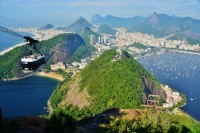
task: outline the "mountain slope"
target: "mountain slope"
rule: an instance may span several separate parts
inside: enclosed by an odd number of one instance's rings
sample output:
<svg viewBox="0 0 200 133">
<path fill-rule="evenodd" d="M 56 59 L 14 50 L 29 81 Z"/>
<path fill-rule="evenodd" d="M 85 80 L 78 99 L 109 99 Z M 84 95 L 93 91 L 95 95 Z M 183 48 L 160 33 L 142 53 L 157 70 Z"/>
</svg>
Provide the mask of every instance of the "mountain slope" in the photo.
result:
<svg viewBox="0 0 200 133">
<path fill-rule="evenodd" d="M 93 31 L 88 27 L 86 27 L 84 28 L 78 33 L 84 40 L 87 44 L 90 44 L 90 37 L 91 35 L 95 35 L 96 40 L 96 42 L 99 35 Z"/>
<path fill-rule="evenodd" d="M 46 45 L 39 45 L 38 43 L 37 47 L 42 54 L 45 55 L 45 59 L 48 67 L 50 63 L 56 63 L 60 61 L 65 62 L 66 62 L 72 59 L 77 60 L 89 54 L 91 52 L 87 48 L 82 37 L 77 34 L 70 33 L 68 34 L 63 34 L 56 36 L 53 38 L 46 41 L 42 41 L 41 43 Z M 0 61 L 3 62 L 0 66 L 0 77 L 3 78 L 10 78 L 18 76 L 20 77 L 22 73 L 21 70 L 20 64 L 20 60 L 24 55 L 29 46 L 26 45 L 24 46 L 18 47 L 0 56 Z"/>
<path fill-rule="evenodd" d="M 142 20 L 143 20 L 143 17 L 138 16 L 130 18 L 126 18 L 111 16 L 113 15 L 108 15 L 104 17 L 103 17 L 98 14 L 97 14 L 93 16 L 92 17 L 91 22 L 94 24 L 102 25 L 105 24 L 111 27 L 117 28 L 118 27 L 125 27 L 123 26 L 127 27 L 132 26 L 138 23 Z"/>
<path fill-rule="evenodd" d="M 136 25 L 135 26 L 134 25 L 132 30 L 138 31 L 144 33 L 152 34 L 156 36 L 157 37 L 161 37 L 166 36 L 172 34 L 176 34 L 183 33 L 182 35 L 182 39 L 183 38 L 189 37 L 194 39 L 198 36 L 191 36 L 190 35 L 200 32 L 200 30 L 195 29 L 198 28 L 200 23 L 200 20 L 199 22 L 193 19 L 190 19 L 190 22 L 185 18 L 174 17 L 163 14 L 159 14 L 155 13 L 154 14 L 148 17 Z M 189 30 L 191 31 L 186 33 L 188 33 L 189 34 L 184 33 Z"/>
<path fill-rule="evenodd" d="M 142 102 L 144 89 L 144 84 L 142 78 L 144 74 L 150 82 L 159 83 L 136 61 L 130 58 L 130 57 L 125 51 L 121 57 L 115 50 L 111 50 L 105 52 L 98 58 L 85 67 L 80 73 L 73 77 L 69 83 L 65 82 L 61 86 L 57 88 L 57 90 L 51 97 L 50 101 L 53 108 L 58 108 L 63 109 L 70 112 L 71 108 L 76 108 L 75 114 L 70 114 L 77 119 L 81 117 L 75 116 L 81 112 L 84 117 L 84 111 L 88 112 L 89 109 L 92 114 L 96 114 L 110 108 L 139 108 Z M 58 100 L 57 94 L 59 93 L 59 97 L 62 93 L 62 98 Z M 118 57 L 123 58 L 115 61 Z M 70 108 L 69 105 L 73 105 Z"/>
<path fill-rule="evenodd" d="M 183 17 L 169 16 L 165 14 L 157 14 L 155 11 L 153 14 L 148 17 L 138 17 L 140 16 L 129 18 L 124 18 L 116 17 L 109 15 L 105 17 L 100 17 L 102 16 L 98 15 L 93 16 L 91 21 L 95 24 L 106 24 L 112 27 L 127 27 L 129 32 L 139 32 L 148 34 L 152 34 L 157 37 L 161 37 L 168 36 L 173 34 L 173 36 L 169 39 L 177 39 L 185 41 L 187 41 L 191 44 L 196 44 L 200 43 L 200 35 L 199 37 L 200 29 L 200 20 L 196 20 L 189 17 Z"/>
<path fill-rule="evenodd" d="M 100 26 L 98 30 L 100 33 L 110 34 L 111 35 L 115 35 L 117 31 L 113 29 L 109 26 L 105 24 L 104 24 Z"/>
</svg>

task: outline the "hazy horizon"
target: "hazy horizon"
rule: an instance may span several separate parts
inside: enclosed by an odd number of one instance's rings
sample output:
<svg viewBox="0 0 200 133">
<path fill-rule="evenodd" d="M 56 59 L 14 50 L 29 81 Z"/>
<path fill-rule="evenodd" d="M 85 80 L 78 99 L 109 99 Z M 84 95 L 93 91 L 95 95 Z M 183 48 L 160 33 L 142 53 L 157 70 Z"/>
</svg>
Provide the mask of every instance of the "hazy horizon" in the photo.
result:
<svg viewBox="0 0 200 133">
<path fill-rule="evenodd" d="M 180 17 L 189 17 L 200 20 L 200 0 L 183 0 L 169 1 L 165 0 L 161 1 L 157 0 L 142 1 L 136 0 L 126 0 L 122 1 L 118 0 L 113 1 L 109 0 L 95 0 L 97 1 L 89 0 L 76 0 L 72 1 L 66 0 L 57 0 L 59 1 L 51 0 L 30 0 L 26 1 L 18 0 L 0 0 L 0 19 L 2 25 L 11 27 L 15 25 L 10 24 L 1 17 L 5 17 L 21 24 L 27 27 L 36 27 L 41 26 L 45 24 L 50 23 L 54 25 L 66 25 L 71 23 L 78 19 L 81 16 L 89 20 L 90 20 L 93 15 L 98 14 L 102 16 L 111 15 L 119 17 L 123 17 L 127 18 L 137 16 L 145 16 L 143 17 L 149 16 L 155 12 L 159 14 L 166 14 L 171 16 L 174 15 Z"/>
</svg>

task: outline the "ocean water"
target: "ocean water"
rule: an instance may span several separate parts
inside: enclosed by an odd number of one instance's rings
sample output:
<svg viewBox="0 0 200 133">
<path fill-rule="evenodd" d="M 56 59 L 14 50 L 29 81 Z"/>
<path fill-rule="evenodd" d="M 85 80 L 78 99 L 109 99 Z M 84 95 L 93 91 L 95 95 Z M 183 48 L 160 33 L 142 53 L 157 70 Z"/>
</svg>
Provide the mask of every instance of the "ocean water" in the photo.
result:
<svg viewBox="0 0 200 133">
<path fill-rule="evenodd" d="M 34 115 L 34 116 L 38 115 L 47 114 L 46 109 L 43 108 L 47 106 L 47 101 L 50 97 L 55 88 L 56 88 L 58 81 L 53 79 L 44 77 L 36 76 L 33 76 L 22 79 L 13 81 L 1 81 L 0 84 L 0 106 L 2 107 L 3 113 L 4 118 L 14 117 L 25 116 L 30 116 Z"/>
<path fill-rule="evenodd" d="M 21 43 L 25 41 L 23 38 L 18 37 L 8 34 L 1 32 L 0 33 L 0 52 L 7 49 L 8 48 L 9 48 L 17 44 Z M 22 35 L 27 36 L 33 37 L 34 35 L 32 33 L 22 32 L 17 32 Z"/>
<path fill-rule="evenodd" d="M 178 91 L 186 95 L 187 99 L 187 104 L 182 109 L 196 119 L 200 121 L 200 69 L 200 55 L 196 55 L 181 53 L 169 52 L 168 52 L 158 55 L 154 55 L 138 59 L 139 62 L 157 78 L 160 82 L 165 84 Z"/>
</svg>

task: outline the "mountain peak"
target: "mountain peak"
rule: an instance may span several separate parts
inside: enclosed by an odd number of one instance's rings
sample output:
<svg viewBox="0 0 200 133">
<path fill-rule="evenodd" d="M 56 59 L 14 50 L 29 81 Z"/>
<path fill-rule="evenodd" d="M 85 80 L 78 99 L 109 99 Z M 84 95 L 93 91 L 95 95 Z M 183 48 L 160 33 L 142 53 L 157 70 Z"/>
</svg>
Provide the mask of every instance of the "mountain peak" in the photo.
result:
<svg viewBox="0 0 200 133">
<path fill-rule="evenodd" d="M 88 21 L 86 19 L 81 16 L 77 19 L 76 23 L 77 22 L 82 21 Z"/>
<path fill-rule="evenodd" d="M 103 17 L 101 15 L 97 14 L 96 13 L 93 17 L 92 15 L 91 22 L 94 23 L 101 20 Z"/>
<path fill-rule="evenodd" d="M 66 28 L 66 32 L 67 31 L 78 33 L 79 32 L 86 27 L 92 28 L 95 27 L 86 20 L 86 19 L 81 16 L 77 19 L 77 21 L 73 23 Z"/>
<path fill-rule="evenodd" d="M 159 19 L 158 15 L 155 11 L 151 17 L 151 18 L 150 22 L 155 25 L 156 24 L 158 24 L 159 20 Z"/>
<path fill-rule="evenodd" d="M 157 12 L 154 12 L 153 15 L 157 16 L 158 15 Z"/>
<path fill-rule="evenodd" d="M 95 14 L 93 17 L 101 18 L 102 16 L 99 14 Z"/>
</svg>

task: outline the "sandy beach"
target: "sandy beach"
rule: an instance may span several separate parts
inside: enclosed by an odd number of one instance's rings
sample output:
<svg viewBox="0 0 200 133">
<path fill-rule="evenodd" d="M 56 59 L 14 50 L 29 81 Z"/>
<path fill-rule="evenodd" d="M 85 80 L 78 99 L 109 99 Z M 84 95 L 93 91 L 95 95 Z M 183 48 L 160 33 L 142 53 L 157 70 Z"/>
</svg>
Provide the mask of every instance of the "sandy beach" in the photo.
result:
<svg viewBox="0 0 200 133">
<path fill-rule="evenodd" d="M 42 72 L 38 72 L 37 75 L 42 76 L 53 78 L 58 80 L 63 81 L 64 80 L 63 76 L 60 75 L 53 72 L 47 72 L 49 73 Z"/>
</svg>

